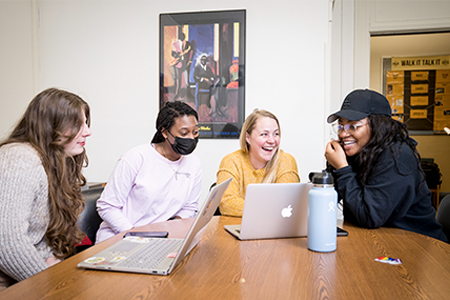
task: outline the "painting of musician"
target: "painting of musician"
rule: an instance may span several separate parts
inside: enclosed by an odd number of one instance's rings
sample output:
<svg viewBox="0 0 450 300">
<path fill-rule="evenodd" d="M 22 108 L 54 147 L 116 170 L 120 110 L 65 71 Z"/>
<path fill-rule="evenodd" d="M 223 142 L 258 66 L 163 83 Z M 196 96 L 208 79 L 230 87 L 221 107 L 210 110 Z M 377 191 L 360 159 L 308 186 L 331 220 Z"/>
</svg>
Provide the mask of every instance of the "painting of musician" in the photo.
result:
<svg viewBox="0 0 450 300">
<path fill-rule="evenodd" d="M 160 14 L 160 108 L 168 101 L 183 101 L 192 107 L 198 112 L 201 138 L 238 138 L 238 131 L 244 120 L 244 100 L 245 30 L 245 11 L 234 11 L 230 12 L 219 12 L 175 14 Z"/>
</svg>

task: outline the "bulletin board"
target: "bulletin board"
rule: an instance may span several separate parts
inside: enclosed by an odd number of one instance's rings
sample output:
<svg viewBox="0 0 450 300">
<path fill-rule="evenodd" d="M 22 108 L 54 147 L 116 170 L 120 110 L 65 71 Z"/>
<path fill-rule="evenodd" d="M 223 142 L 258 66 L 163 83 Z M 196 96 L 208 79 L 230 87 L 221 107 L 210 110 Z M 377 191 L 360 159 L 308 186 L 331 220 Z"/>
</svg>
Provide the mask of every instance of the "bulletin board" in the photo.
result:
<svg viewBox="0 0 450 300">
<path fill-rule="evenodd" d="M 393 118 L 397 120 L 405 123 L 409 131 L 413 134 L 419 134 L 427 132 L 429 134 L 438 134 L 445 133 L 444 127 L 450 127 L 450 55 L 448 56 L 416 57 L 395 57 L 391 58 L 390 70 L 386 70 L 384 74 L 385 78 L 385 94 L 391 105 Z"/>
</svg>

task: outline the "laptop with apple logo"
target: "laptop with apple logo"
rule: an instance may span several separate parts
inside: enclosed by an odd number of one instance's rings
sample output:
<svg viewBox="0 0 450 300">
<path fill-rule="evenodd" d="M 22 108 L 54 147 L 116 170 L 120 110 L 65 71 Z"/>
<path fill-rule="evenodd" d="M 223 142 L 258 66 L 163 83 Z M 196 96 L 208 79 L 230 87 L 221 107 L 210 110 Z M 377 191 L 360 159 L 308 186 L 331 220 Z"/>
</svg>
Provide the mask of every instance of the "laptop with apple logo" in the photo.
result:
<svg viewBox="0 0 450 300">
<path fill-rule="evenodd" d="M 308 209 L 308 193 L 312 186 L 312 183 L 272 183 L 268 184 L 262 183 L 260 184 L 250 184 L 247 186 L 241 225 L 225 225 L 224 228 L 230 233 L 240 240 L 263 239 L 301 237 L 307 237 Z"/>
</svg>

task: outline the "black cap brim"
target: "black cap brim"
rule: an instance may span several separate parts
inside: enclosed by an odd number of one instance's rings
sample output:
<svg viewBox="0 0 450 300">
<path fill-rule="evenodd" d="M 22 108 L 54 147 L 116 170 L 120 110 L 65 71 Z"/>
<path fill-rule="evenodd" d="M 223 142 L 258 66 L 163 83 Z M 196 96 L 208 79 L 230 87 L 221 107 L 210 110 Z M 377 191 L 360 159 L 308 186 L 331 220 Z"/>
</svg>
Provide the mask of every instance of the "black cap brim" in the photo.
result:
<svg viewBox="0 0 450 300">
<path fill-rule="evenodd" d="M 339 118 L 344 118 L 350 121 L 355 121 L 360 120 L 369 116 L 369 114 L 363 112 L 352 110 L 347 110 L 341 110 L 335 113 L 330 115 L 327 119 L 327 123 L 332 123 L 338 119 Z"/>
</svg>

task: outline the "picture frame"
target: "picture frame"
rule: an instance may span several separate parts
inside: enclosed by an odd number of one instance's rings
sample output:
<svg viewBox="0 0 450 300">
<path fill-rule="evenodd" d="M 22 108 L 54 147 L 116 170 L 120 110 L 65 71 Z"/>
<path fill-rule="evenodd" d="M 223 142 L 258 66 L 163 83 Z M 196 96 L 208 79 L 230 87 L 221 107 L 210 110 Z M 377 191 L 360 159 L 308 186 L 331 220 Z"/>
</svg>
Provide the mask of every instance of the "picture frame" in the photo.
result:
<svg viewBox="0 0 450 300">
<path fill-rule="evenodd" d="M 229 11 L 216 11 L 160 14 L 160 108 L 170 101 L 181 101 L 187 103 L 197 111 L 199 119 L 199 138 L 238 139 L 245 115 L 245 50 L 246 10 L 231 10 Z"/>
</svg>

